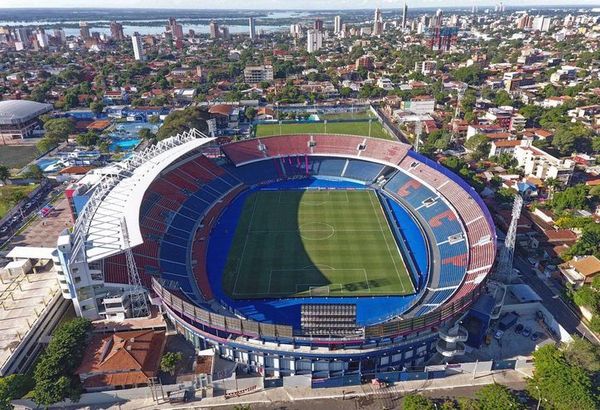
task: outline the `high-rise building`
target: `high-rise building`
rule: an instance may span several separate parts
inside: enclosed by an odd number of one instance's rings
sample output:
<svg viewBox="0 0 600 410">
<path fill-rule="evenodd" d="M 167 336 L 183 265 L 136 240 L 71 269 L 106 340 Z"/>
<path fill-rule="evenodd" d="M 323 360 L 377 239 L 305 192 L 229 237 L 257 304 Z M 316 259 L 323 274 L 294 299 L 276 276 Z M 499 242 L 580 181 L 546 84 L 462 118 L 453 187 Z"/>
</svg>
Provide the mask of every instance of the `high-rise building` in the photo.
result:
<svg viewBox="0 0 600 410">
<path fill-rule="evenodd" d="M 132 36 L 132 43 L 134 54 L 135 60 L 140 61 L 144 61 L 145 59 L 144 51 L 143 46 L 142 39 L 139 33 L 135 32 Z"/>
<path fill-rule="evenodd" d="M 532 29 L 536 31 L 546 32 L 549 31 L 551 26 L 552 20 L 550 17 L 544 16 L 536 16 L 533 20 L 532 25 Z"/>
<path fill-rule="evenodd" d="M 255 18 L 253 17 L 249 17 L 249 31 L 250 39 L 253 40 L 255 39 L 256 35 Z"/>
<path fill-rule="evenodd" d="M 25 46 L 26 46 L 30 44 L 29 36 L 30 30 L 24 27 L 19 27 L 21 28 L 16 28 L 14 33 L 15 33 L 16 40 L 20 42 Z"/>
<path fill-rule="evenodd" d="M 379 8 L 376 8 L 374 16 L 374 21 L 373 26 L 372 35 L 377 36 L 382 34 L 383 32 L 383 21 L 381 11 Z"/>
<path fill-rule="evenodd" d="M 81 22 L 79 23 L 80 29 L 80 35 L 81 37 L 84 41 L 90 38 L 91 38 L 90 30 L 88 25 L 87 22 Z"/>
<path fill-rule="evenodd" d="M 217 22 L 213 20 L 209 23 L 210 34 L 210 38 L 214 39 L 219 38 L 219 27 Z"/>
<path fill-rule="evenodd" d="M 230 37 L 229 28 L 226 26 L 222 26 L 220 30 L 220 35 L 222 39 L 228 40 Z"/>
<path fill-rule="evenodd" d="M 290 35 L 295 38 L 299 38 L 300 37 L 302 32 L 302 28 L 300 24 L 291 24 L 290 27 Z"/>
<path fill-rule="evenodd" d="M 402 18 L 402 26 L 401 24 L 402 29 L 408 28 L 407 27 L 407 23 L 408 7 L 406 1 L 404 4 Z"/>
<path fill-rule="evenodd" d="M 322 31 L 324 26 L 323 25 L 323 20 L 319 18 L 316 18 L 314 22 L 314 30 Z"/>
<path fill-rule="evenodd" d="M 44 30 L 40 28 L 36 34 L 36 37 L 39 47 L 43 49 L 48 48 L 49 44 L 49 40 L 47 35 Z"/>
<path fill-rule="evenodd" d="M 313 29 L 307 31 L 307 51 L 310 53 L 316 52 L 322 48 L 323 36 L 322 31 Z"/>
<path fill-rule="evenodd" d="M 166 31 L 166 33 L 170 34 L 174 40 L 183 40 L 184 36 L 183 33 L 183 29 L 182 25 L 177 23 L 176 18 L 172 17 L 171 16 L 168 20 L 167 26 L 165 27 Z"/>
<path fill-rule="evenodd" d="M 435 16 L 431 19 L 430 26 L 431 27 L 433 28 L 442 26 L 443 14 L 442 10 L 440 9 L 439 8 L 436 12 Z"/>
<path fill-rule="evenodd" d="M 116 41 L 123 41 L 125 38 L 122 24 L 115 21 L 110 22 L 110 30 L 112 39 Z"/>
<path fill-rule="evenodd" d="M 265 81 L 273 81 L 273 67 L 270 65 L 261 65 L 259 66 L 246 66 L 244 70 L 244 81 L 249 84 L 254 84 L 259 83 Z"/>
<path fill-rule="evenodd" d="M 337 15 L 334 19 L 334 34 L 339 34 L 342 30 L 342 20 L 341 16 Z"/>
<path fill-rule="evenodd" d="M 57 28 L 58 29 L 54 29 L 53 35 L 56 40 L 61 44 L 64 44 L 66 41 L 66 37 L 65 33 L 63 29 Z"/>
</svg>

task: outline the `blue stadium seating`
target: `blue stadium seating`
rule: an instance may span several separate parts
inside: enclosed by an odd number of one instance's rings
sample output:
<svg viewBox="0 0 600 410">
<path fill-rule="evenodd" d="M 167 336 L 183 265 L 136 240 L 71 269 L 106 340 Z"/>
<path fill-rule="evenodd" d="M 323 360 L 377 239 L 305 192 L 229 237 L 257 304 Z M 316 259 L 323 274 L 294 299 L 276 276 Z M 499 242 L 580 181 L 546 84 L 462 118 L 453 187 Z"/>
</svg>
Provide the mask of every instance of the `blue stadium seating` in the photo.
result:
<svg viewBox="0 0 600 410">
<path fill-rule="evenodd" d="M 376 163 L 358 160 L 350 159 L 345 171 L 343 177 L 357 180 L 368 181 L 372 181 L 381 173 L 385 166 Z"/>
</svg>

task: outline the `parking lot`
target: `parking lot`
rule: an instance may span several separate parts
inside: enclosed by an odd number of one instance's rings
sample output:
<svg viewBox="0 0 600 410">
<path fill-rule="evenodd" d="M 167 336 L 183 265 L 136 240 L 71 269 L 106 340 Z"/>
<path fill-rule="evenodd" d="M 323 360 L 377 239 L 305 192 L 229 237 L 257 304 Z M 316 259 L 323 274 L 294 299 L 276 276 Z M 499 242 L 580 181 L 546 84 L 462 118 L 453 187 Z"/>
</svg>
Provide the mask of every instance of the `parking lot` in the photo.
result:
<svg viewBox="0 0 600 410">
<path fill-rule="evenodd" d="M 489 344 L 484 343 L 478 350 L 471 351 L 467 356 L 469 359 L 478 360 L 495 360 L 508 359 L 520 356 L 530 356 L 531 354 L 540 343 L 547 343 L 551 338 L 542 322 L 537 319 L 535 314 L 529 314 L 525 315 L 520 315 L 515 324 L 501 333 L 498 333 L 500 320 L 492 321 L 488 338 Z"/>
</svg>

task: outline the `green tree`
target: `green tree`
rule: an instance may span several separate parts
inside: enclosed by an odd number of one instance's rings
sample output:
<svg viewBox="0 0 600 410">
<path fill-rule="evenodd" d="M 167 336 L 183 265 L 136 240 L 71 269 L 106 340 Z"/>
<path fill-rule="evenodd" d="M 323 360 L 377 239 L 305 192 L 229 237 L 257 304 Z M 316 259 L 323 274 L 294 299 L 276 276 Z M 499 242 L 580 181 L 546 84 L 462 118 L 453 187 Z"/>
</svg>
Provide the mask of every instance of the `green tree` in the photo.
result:
<svg viewBox="0 0 600 410">
<path fill-rule="evenodd" d="M 256 114 L 257 113 L 255 108 L 251 107 L 247 107 L 245 110 L 244 114 L 246 118 L 250 121 L 251 121 L 255 118 Z"/>
<path fill-rule="evenodd" d="M 40 358 L 34 371 L 35 388 L 32 393 L 32 398 L 38 405 L 49 406 L 54 403 L 61 401 L 67 398 L 77 401 L 81 392 L 79 378 L 73 374 L 81 362 L 86 346 L 87 333 L 91 327 L 91 323 L 87 319 L 78 318 L 64 323 L 54 331 L 52 338 L 45 351 Z"/>
<path fill-rule="evenodd" d="M 77 143 L 77 144 L 88 147 L 92 147 L 95 146 L 98 141 L 98 136 L 95 132 L 91 131 L 87 132 L 88 133 L 78 135 L 76 139 Z"/>
<path fill-rule="evenodd" d="M 44 129 L 46 133 L 46 137 L 55 139 L 58 141 L 66 141 L 69 135 L 75 131 L 75 126 L 73 120 L 69 118 L 54 118 L 47 120 L 44 124 Z"/>
<path fill-rule="evenodd" d="M 4 165 L 0 165 L 0 181 L 1 181 L 5 183 L 10 177 L 10 171 L 8 167 Z"/>
<path fill-rule="evenodd" d="M 90 103 L 90 109 L 96 116 L 100 115 L 103 112 L 104 106 L 102 102 L 94 102 Z"/>
<path fill-rule="evenodd" d="M 478 407 L 482 410 L 510 409 L 514 409 L 516 410 L 524 408 L 519 402 L 516 396 L 506 387 L 499 384 L 495 383 L 483 387 L 475 394 L 478 401 Z"/>
<path fill-rule="evenodd" d="M 580 367 L 567 361 L 565 356 L 554 344 L 547 344 L 532 353 L 535 366 L 533 377 L 528 380 L 528 391 L 533 398 L 540 398 L 547 404 L 543 407 L 560 410 L 596 410 L 600 404 L 589 375 Z"/>
<path fill-rule="evenodd" d="M 187 131 L 192 128 L 195 128 L 202 132 L 207 133 L 208 131 L 208 127 L 206 122 L 210 117 L 209 113 L 205 110 L 198 107 L 191 106 L 183 110 L 171 112 L 164 121 L 163 126 L 157 131 L 157 139 L 160 140 Z"/>
<path fill-rule="evenodd" d="M 567 209 L 574 209 L 576 210 L 588 208 L 588 189 L 584 184 L 580 184 L 567 188 L 564 190 L 559 192 L 555 192 L 551 201 L 550 204 L 552 208 L 555 212 L 561 212 Z"/>
<path fill-rule="evenodd" d="M 600 347 L 591 343 L 586 339 L 575 336 L 571 343 L 566 344 L 564 351 L 565 358 L 567 362 L 578 366 L 591 373 L 596 373 L 600 371 Z M 600 275 L 596 278 L 600 279 Z"/>
<path fill-rule="evenodd" d="M 37 180 L 41 180 L 44 176 L 43 172 L 38 164 L 31 164 L 28 168 L 25 174 L 26 177 L 29 178 Z"/>
<path fill-rule="evenodd" d="M 480 159 L 485 157 L 489 154 L 490 146 L 489 138 L 482 134 L 476 134 L 471 137 L 465 142 L 464 147 L 470 150 L 474 159 Z"/>
<path fill-rule="evenodd" d="M 402 410 L 435 410 L 435 406 L 433 402 L 429 399 L 421 395 L 417 394 L 409 394 L 403 398 L 403 403 Z"/>
<path fill-rule="evenodd" d="M 39 153 L 45 153 L 54 148 L 58 145 L 58 143 L 55 139 L 51 138 L 45 137 L 36 143 L 36 147 Z"/>
<path fill-rule="evenodd" d="M 32 378 L 28 375 L 18 374 L 14 374 L 0 378 L 0 410 L 10 410 L 14 407 L 10 404 L 12 400 L 19 398 L 23 396 L 34 387 Z"/>
<path fill-rule="evenodd" d="M 169 374 L 174 375 L 177 368 L 183 359 L 183 354 L 180 352 L 168 352 L 161 357 L 160 367 L 163 372 L 171 373 Z"/>
</svg>

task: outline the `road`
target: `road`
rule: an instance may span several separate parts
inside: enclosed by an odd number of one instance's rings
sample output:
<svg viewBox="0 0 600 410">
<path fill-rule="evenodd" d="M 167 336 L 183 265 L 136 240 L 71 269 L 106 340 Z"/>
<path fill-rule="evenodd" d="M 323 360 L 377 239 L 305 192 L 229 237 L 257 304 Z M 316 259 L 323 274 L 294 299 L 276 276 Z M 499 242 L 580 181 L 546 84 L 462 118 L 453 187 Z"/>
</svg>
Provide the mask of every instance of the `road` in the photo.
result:
<svg viewBox="0 0 600 410">
<path fill-rule="evenodd" d="M 560 291 L 551 289 L 547 283 L 538 277 L 536 273 L 528 262 L 520 256 L 515 255 L 514 260 L 514 267 L 520 270 L 522 274 L 521 279 L 533 289 L 543 300 L 542 302 L 544 306 L 554 317 L 569 334 L 577 334 L 584 337 L 596 345 L 600 345 L 600 340 L 581 320 L 577 313 L 560 297 Z"/>
</svg>

